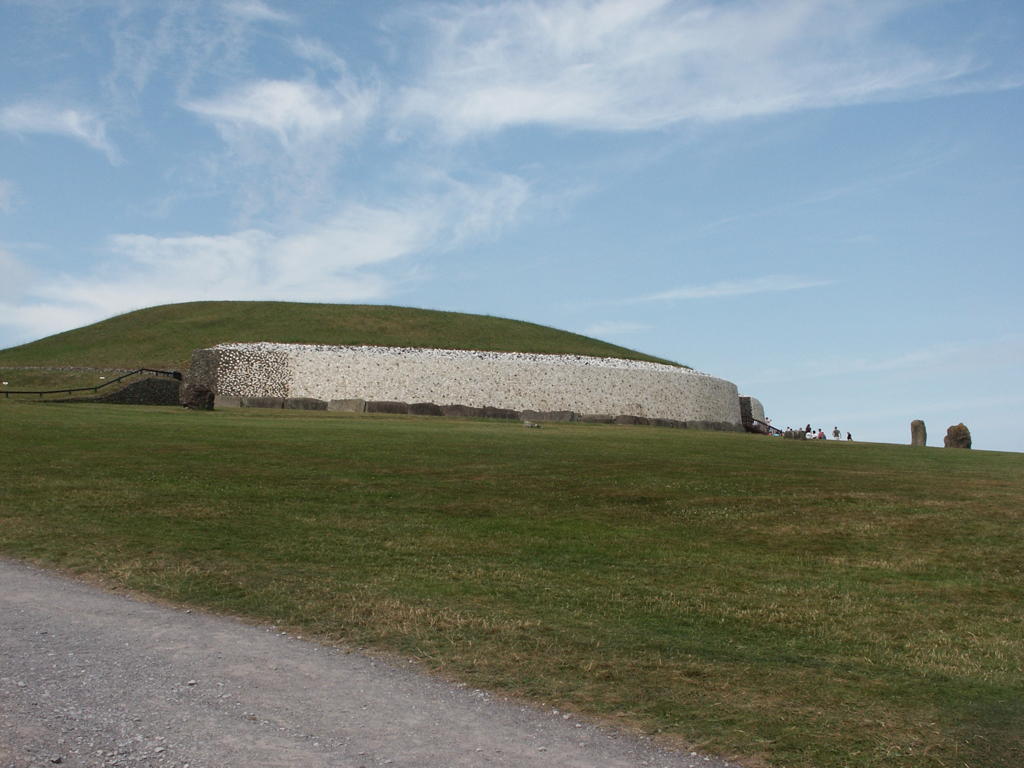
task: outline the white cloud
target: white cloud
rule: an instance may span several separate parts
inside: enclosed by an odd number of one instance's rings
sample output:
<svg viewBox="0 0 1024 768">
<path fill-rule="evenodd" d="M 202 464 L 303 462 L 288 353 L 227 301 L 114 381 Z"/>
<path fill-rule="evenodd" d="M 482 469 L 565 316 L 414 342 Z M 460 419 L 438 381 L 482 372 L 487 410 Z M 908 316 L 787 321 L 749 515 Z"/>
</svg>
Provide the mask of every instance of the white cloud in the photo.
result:
<svg viewBox="0 0 1024 768">
<path fill-rule="evenodd" d="M 348 69 L 345 61 L 326 44 L 322 41 L 312 37 L 299 36 L 292 41 L 291 48 L 294 53 L 302 59 L 339 75 L 344 75 Z"/>
<path fill-rule="evenodd" d="M 252 40 L 251 22 L 258 19 L 261 5 L 241 2 L 225 6 L 208 3 L 169 2 L 156 4 L 121 2 L 116 5 L 110 25 L 110 44 L 112 52 L 112 68 L 103 82 L 117 110 L 127 115 L 136 114 L 140 107 L 138 96 L 151 85 L 157 92 L 163 84 L 170 84 L 180 101 L 186 99 L 196 82 L 233 76 L 244 67 L 244 61 Z"/>
<path fill-rule="evenodd" d="M 676 3 L 669 0 L 572 0 L 560 3 L 516 0 L 507 3 L 433 6 L 418 16 L 433 32 L 421 78 L 401 94 L 401 114 L 433 119 L 451 139 L 528 124 L 615 131 L 650 130 L 685 121 L 711 122 L 896 98 L 920 97 L 956 83 L 976 67 L 968 55 L 941 59 L 885 38 L 881 29 L 913 2 L 864 3 L 859 0 L 801 0 Z"/>
<path fill-rule="evenodd" d="M 35 277 L 34 270 L 28 265 L 4 249 L 0 247 L 0 273 L 4 278 L 0 283 L 0 299 L 11 298 L 19 294 L 29 286 Z"/>
<path fill-rule="evenodd" d="M 213 99 L 192 100 L 182 105 L 187 109 L 213 122 L 227 141 L 237 141 L 239 131 L 255 130 L 269 132 L 286 148 L 316 140 L 329 136 L 334 139 L 342 138 L 361 127 L 373 112 L 377 96 L 371 91 L 363 90 L 343 78 L 332 88 L 321 88 L 312 83 L 276 80 L 261 80 L 248 83 Z"/>
<path fill-rule="evenodd" d="M 104 153 L 112 164 L 119 162 L 119 155 L 112 143 L 108 140 L 104 121 L 89 109 L 65 107 L 43 102 L 21 102 L 0 109 L 0 129 L 18 134 L 27 133 L 42 133 L 68 137 L 82 142 L 94 149 Z"/>
<path fill-rule="evenodd" d="M 499 177 L 475 186 L 446 180 L 439 188 L 391 206 L 345 205 L 318 225 L 294 233 L 279 235 L 253 228 L 222 235 L 162 237 L 140 234 L 120 234 L 110 238 L 108 262 L 85 275 L 38 276 L 30 285 L 20 285 L 0 306 L 0 325 L 15 328 L 26 338 L 34 338 L 142 306 L 192 300 L 226 300 L 230 299 L 347 302 L 383 300 L 394 292 L 397 280 L 389 274 L 388 265 L 472 237 L 486 236 L 509 221 L 525 198 L 525 184 L 511 177 Z M 0 250 L 0 270 L 17 262 Z"/>
<path fill-rule="evenodd" d="M 680 287 L 636 298 L 624 300 L 624 303 L 721 298 L 770 292 L 799 290 L 830 285 L 833 281 L 810 279 L 792 276 L 771 275 L 746 280 L 734 281 L 724 281 L 703 285 Z"/>
<path fill-rule="evenodd" d="M 336 195 L 335 170 L 375 109 L 377 98 L 375 90 L 361 88 L 349 77 L 341 74 L 332 85 L 323 87 L 311 82 L 261 80 L 244 83 L 214 98 L 186 101 L 183 107 L 213 124 L 226 144 L 228 152 L 210 157 L 207 164 L 210 181 L 232 195 L 239 207 L 242 223 L 259 218 L 278 220 L 308 219 L 327 213 Z"/>
<path fill-rule="evenodd" d="M 454 222 L 447 243 L 447 247 L 454 247 L 472 239 L 492 237 L 517 218 L 529 195 L 529 186 L 521 178 L 510 175 L 501 175 L 494 178 L 489 186 L 459 182 L 446 177 L 449 188 L 446 197 L 446 204 L 452 208 L 449 218 Z"/>
<path fill-rule="evenodd" d="M 87 306 L 56 304 L 46 301 L 33 302 L 17 301 L 0 301 L 0 326 L 16 329 L 10 345 L 15 345 L 28 342 L 70 329 L 80 327 L 115 314 L 115 311 L 99 312 L 95 306 Z"/>
</svg>

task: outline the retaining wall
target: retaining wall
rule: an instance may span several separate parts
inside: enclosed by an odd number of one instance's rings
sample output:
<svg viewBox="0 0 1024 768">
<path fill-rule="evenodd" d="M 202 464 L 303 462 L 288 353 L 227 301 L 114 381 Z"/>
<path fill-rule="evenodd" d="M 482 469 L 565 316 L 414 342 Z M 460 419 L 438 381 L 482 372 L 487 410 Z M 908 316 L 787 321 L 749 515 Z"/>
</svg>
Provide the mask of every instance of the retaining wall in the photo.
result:
<svg viewBox="0 0 1024 768">
<path fill-rule="evenodd" d="M 255 343 L 251 344 L 226 344 L 194 351 L 187 382 L 209 387 L 223 401 L 233 398 L 312 398 L 323 401 L 357 400 L 470 406 L 529 411 L 621 415 L 742 427 L 738 392 L 735 384 L 693 370 L 649 362 L 579 356 L 377 347 L 326 346 Z"/>
<path fill-rule="evenodd" d="M 763 406 L 760 401 L 756 398 L 748 396 L 739 396 L 741 415 L 744 426 L 748 427 L 753 426 L 753 419 L 765 423 L 765 414 Z"/>
</svg>

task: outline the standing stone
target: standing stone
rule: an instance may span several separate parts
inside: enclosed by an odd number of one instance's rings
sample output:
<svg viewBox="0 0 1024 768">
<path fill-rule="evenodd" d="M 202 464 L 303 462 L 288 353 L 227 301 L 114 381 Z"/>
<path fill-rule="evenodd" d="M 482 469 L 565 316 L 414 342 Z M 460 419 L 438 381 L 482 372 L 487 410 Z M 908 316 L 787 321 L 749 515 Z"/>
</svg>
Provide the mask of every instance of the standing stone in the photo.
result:
<svg viewBox="0 0 1024 768">
<path fill-rule="evenodd" d="M 972 446 L 972 441 L 970 433 L 968 429 L 962 422 L 948 428 L 944 441 L 945 447 L 961 448 L 970 449 Z"/>
<path fill-rule="evenodd" d="M 180 404 L 186 408 L 193 410 L 213 410 L 215 397 L 213 392 L 206 386 L 190 383 L 182 389 L 180 397 Z"/>
<path fill-rule="evenodd" d="M 910 426 L 911 432 L 911 446 L 925 446 L 927 437 L 925 424 L 923 420 L 916 419 L 912 421 Z"/>
</svg>

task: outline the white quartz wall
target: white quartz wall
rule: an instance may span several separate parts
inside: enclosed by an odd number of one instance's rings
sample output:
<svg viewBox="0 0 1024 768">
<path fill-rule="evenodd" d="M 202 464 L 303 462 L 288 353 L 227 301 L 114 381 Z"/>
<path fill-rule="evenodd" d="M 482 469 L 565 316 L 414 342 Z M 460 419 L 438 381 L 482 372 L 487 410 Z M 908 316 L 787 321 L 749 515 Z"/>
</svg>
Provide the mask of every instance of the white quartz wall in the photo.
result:
<svg viewBox="0 0 1024 768">
<path fill-rule="evenodd" d="M 693 370 L 649 362 L 577 356 L 375 347 L 337 347 L 259 343 L 255 344 L 226 344 L 194 353 L 192 369 L 204 384 L 223 396 L 254 397 L 307 397 L 327 400 L 358 399 L 415 403 L 422 402 L 543 411 L 569 410 L 582 414 L 630 415 L 685 421 L 704 421 L 742 424 L 736 385 Z"/>
</svg>

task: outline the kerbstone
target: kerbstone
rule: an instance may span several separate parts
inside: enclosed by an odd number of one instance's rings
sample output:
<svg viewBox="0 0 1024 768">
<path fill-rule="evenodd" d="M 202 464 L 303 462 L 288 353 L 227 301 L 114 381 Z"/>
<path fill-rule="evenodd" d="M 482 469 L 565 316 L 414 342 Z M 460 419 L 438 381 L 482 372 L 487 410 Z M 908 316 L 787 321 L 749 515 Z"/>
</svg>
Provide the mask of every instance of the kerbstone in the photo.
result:
<svg viewBox="0 0 1024 768">
<path fill-rule="evenodd" d="M 409 413 L 415 415 L 419 415 L 442 416 L 443 414 L 441 407 L 433 403 L 414 403 L 409 405 L 408 410 Z"/>
<path fill-rule="evenodd" d="M 650 419 L 640 416 L 625 414 L 615 416 L 613 423 L 623 425 L 650 425 Z"/>
<path fill-rule="evenodd" d="M 461 404 L 441 405 L 442 416 L 453 418 L 479 418 L 483 416 L 483 408 L 474 407 Z"/>
<path fill-rule="evenodd" d="M 404 402 L 394 401 L 367 401 L 365 405 L 365 412 L 370 413 L 405 414 L 409 414 L 409 404 Z"/>
<path fill-rule="evenodd" d="M 328 402 L 327 410 L 331 411 L 350 412 L 360 413 L 365 412 L 365 401 L 362 399 L 333 399 Z"/>
<path fill-rule="evenodd" d="M 284 398 L 279 397 L 261 396 L 241 397 L 241 407 L 248 408 L 270 408 L 279 409 L 283 408 Z"/>
<path fill-rule="evenodd" d="M 513 409 L 501 408 L 489 406 L 485 406 L 482 410 L 482 416 L 485 418 L 497 419 L 516 420 L 521 419 L 521 413 Z"/>
<path fill-rule="evenodd" d="M 536 421 L 559 422 L 573 422 L 578 420 L 578 416 L 575 412 L 566 410 L 554 411 L 544 411 L 524 410 L 521 417 L 525 420 Z"/>
<path fill-rule="evenodd" d="M 283 408 L 287 409 L 302 410 L 326 410 L 328 404 L 326 401 L 315 398 L 303 397 L 294 397 L 292 398 L 285 398 L 283 404 Z"/>
</svg>

